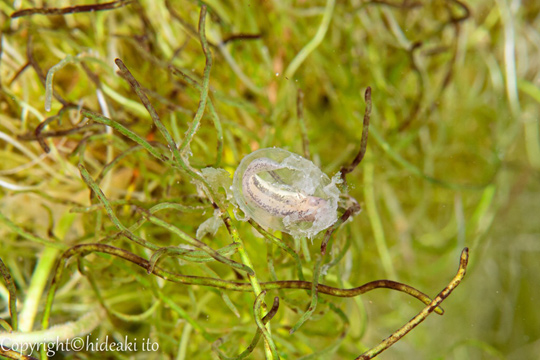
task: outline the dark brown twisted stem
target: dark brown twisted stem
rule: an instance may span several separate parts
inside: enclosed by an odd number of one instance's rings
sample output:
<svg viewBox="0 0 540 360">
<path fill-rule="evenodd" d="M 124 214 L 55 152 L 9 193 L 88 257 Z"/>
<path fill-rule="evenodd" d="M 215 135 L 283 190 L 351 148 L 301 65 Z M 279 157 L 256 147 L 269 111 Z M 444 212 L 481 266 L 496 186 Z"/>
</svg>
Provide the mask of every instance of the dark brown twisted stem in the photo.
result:
<svg viewBox="0 0 540 360">
<path fill-rule="evenodd" d="M 427 318 L 450 294 L 460 283 L 465 276 L 469 255 L 469 248 L 464 248 L 461 254 L 459 268 L 457 274 L 447 286 L 420 312 L 413 318 L 390 336 L 381 342 L 375 347 L 369 350 L 355 359 L 357 360 L 368 360 L 373 358 L 394 344 Z"/>
<path fill-rule="evenodd" d="M 346 175 L 354 170 L 360 163 L 363 159 L 365 155 L 367 147 L 369 125 L 372 106 L 371 95 L 371 87 L 367 87 L 365 94 L 366 107 L 363 120 L 363 127 L 361 141 L 360 150 L 356 157 L 350 165 L 345 167 L 345 166 L 341 168 L 341 177 L 345 186 L 347 185 L 346 179 Z"/>
<path fill-rule="evenodd" d="M 110 10 L 122 7 L 127 5 L 131 3 L 131 0 L 119 0 L 111 2 L 100 4 L 93 4 L 83 5 L 61 8 L 31 8 L 19 10 L 11 14 L 11 19 L 15 18 L 40 14 L 41 15 L 64 15 L 85 12 L 92 12 L 99 11 Z"/>
<path fill-rule="evenodd" d="M 64 263 L 71 257 L 77 255 L 84 256 L 93 252 L 105 253 L 113 255 L 131 262 L 141 267 L 146 270 L 152 269 L 152 273 L 168 281 L 188 285 L 199 285 L 235 291 L 250 292 L 252 288 L 250 283 L 225 280 L 216 278 L 182 275 L 170 272 L 157 266 L 153 267 L 150 261 L 123 249 L 104 244 L 84 244 L 77 245 L 65 251 L 60 260 L 57 268 L 57 272 L 50 289 L 55 288 L 60 280 L 62 275 Z M 386 288 L 400 291 L 413 296 L 427 305 L 431 303 L 432 299 L 422 292 L 408 285 L 393 281 L 387 280 L 376 280 L 355 288 L 347 289 L 337 288 L 322 284 L 318 284 L 317 288 L 319 293 L 339 297 L 354 297 L 379 288 Z M 313 284 L 309 281 L 291 280 L 280 281 L 264 282 L 260 283 L 262 290 L 293 289 L 298 289 L 311 290 Z M 444 313 L 442 309 L 438 308 L 434 310 L 440 314 Z"/>
</svg>

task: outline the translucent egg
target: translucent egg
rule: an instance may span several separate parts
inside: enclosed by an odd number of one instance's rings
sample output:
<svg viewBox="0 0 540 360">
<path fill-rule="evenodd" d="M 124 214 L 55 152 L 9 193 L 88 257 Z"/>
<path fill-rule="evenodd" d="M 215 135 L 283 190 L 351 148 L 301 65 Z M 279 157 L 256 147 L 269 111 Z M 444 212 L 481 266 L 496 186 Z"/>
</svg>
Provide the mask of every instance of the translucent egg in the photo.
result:
<svg viewBox="0 0 540 360">
<path fill-rule="evenodd" d="M 244 157 L 234 174 L 233 185 L 233 193 L 238 206 L 245 214 L 246 220 L 251 218 L 263 227 L 282 231 L 297 237 L 304 236 L 311 238 L 337 221 L 337 209 L 340 192 L 336 185 L 339 181 L 338 173 L 332 180 L 310 161 L 298 155 L 279 148 L 268 148 L 258 150 Z"/>
</svg>

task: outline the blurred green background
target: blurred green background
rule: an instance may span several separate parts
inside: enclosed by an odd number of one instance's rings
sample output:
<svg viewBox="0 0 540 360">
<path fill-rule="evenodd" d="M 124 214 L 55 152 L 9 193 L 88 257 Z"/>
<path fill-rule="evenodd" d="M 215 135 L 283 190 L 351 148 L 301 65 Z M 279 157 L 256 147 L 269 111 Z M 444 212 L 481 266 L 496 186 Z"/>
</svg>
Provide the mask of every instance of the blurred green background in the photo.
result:
<svg viewBox="0 0 540 360">
<path fill-rule="evenodd" d="M 434 297 L 454 277 L 462 248 L 470 247 L 470 262 L 466 279 L 443 304 L 445 316 L 433 315 L 378 358 L 384 359 L 535 359 L 540 353 L 540 268 L 537 261 L 540 249 L 540 4 L 536 1 L 392 1 L 215 1 L 208 1 L 207 35 L 213 57 L 209 93 L 223 128 L 223 159 L 218 166 L 232 173 L 242 158 L 255 149 L 276 146 L 303 155 L 302 131 L 297 114 L 297 93 L 304 92 L 303 109 L 312 160 L 331 177 L 359 151 L 366 86 L 372 88 L 373 107 L 367 157 L 348 178 L 350 194 L 361 203 L 363 211 L 334 234 L 332 258 L 343 256 L 319 281 L 337 287 L 350 287 L 383 278 L 404 282 Z M 115 157 L 134 143 L 98 125 L 45 138 L 51 152 L 45 153 L 34 137 L 36 126 L 68 104 L 61 123 L 52 121 L 45 130 L 56 132 L 82 125 L 78 108 L 88 108 L 121 123 L 144 138 L 166 144 L 126 81 L 118 75 L 114 59 L 121 58 L 144 89 L 177 144 L 183 139 L 199 103 L 200 92 L 167 70 L 172 65 L 201 82 L 205 61 L 197 30 L 201 2 L 191 1 L 134 1 L 110 10 L 61 15 L 36 15 L 9 18 L 18 9 L 91 4 L 83 1 L 1 1 L 0 114 L 0 255 L 13 275 L 21 308 L 36 277 L 46 289 L 37 293 L 37 315 L 31 327 L 38 330 L 49 283 L 61 252 L 16 233 L 10 222 L 41 239 L 70 246 L 98 241 L 117 232 L 102 208 L 75 212 L 71 209 L 98 203 L 81 179 L 76 163 L 83 162 L 94 178 Z M 146 272 L 118 260 L 93 256 L 84 262 L 108 308 L 133 316 L 151 308 L 151 315 L 139 320 L 110 315 L 93 334 L 151 338 L 160 344 L 159 352 L 134 354 L 108 353 L 109 357 L 201 359 L 216 357 L 208 340 L 167 303 L 156 303 L 163 293 L 188 314 L 215 339 L 225 337 L 220 349 L 231 356 L 245 350 L 255 331 L 252 293 L 227 292 L 238 313 L 237 317 L 214 290 L 168 283 L 146 275 L 146 286 L 139 280 Z M 289 291 L 271 325 L 281 358 L 296 359 L 312 354 L 320 359 L 352 359 L 384 339 L 422 309 L 421 302 L 391 290 L 378 290 L 355 299 L 328 299 L 347 314 L 351 326 L 341 340 L 342 321 L 321 303 L 314 317 L 292 336 L 289 331 L 311 299 L 304 291 Z M 115 165 L 99 184 L 110 200 L 126 200 L 145 208 L 165 200 L 195 207 L 189 212 L 167 211 L 163 218 L 194 237 L 199 225 L 213 214 L 189 177 L 138 150 Z M 52 311 L 52 324 L 74 320 L 99 303 L 98 296 L 72 260 L 61 283 Z M 272 281 L 269 257 L 280 281 L 296 278 L 292 259 L 256 236 L 248 224 L 234 220 L 260 281 Z M 216 162 L 218 134 L 208 107 L 191 145 L 190 163 L 197 169 Z M 197 265 L 167 257 L 159 266 L 181 273 L 243 281 L 247 280 L 221 264 Z M 146 224 L 137 234 L 160 246 L 177 245 L 179 240 L 160 228 Z M 71 62 L 54 73 L 52 111 L 45 112 L 45 75 L 54 66 L 71 55 Z M 308 281 L 321 241 L 320 235 L 307 250 L 298 249 Z M 202 240 L 216 249 L 231 242 L 225 227 Z M 123 204 L 114 207 L 118 217 L 128 227 L 141 216 Z M 148 259 L 152 253 L 122 238 L 112 243 Z M 7 289 L 0 286 L 2 318 L 9 319 Z M 49 255 L 51 263 L 39 277 L 34 270 L 39 259 Z M 104 354 L 66 353 L 57 358 L 101 358 Z M 251 358 L 265 358 L 261 341 Z M 284 233 L 282 240 L 294 246 L 294 241 Z M 279 293 L 268 293 L 266 303 Z"/>
</svg>

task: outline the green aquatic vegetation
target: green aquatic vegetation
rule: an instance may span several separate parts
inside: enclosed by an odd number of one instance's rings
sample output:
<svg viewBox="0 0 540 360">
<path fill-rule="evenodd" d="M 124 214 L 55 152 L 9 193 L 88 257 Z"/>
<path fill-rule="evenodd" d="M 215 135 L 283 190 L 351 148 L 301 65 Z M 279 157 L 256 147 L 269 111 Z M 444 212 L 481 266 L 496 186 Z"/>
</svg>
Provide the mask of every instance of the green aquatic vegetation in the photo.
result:
<svg viewBox="0 0 540 360">
<path fill-rule="evenodd" d="M 383 352 L 397 358 L 478 359 L 486 356 L 523 358 L 538 352 L 535 303 L 539 291 L 523 284 L 536 283 L 539 276 L 526 268 L 535 264 L 537 227 L 539 146 L 538 123 L 538 9 L 535 5 L 483 0 L 469 4 L 459 1 L 412 2 L 384 1 L 249 2 L 142 0 L 101 2 L 61 2 L 42 8 L 32 2 L 0 3 L 0 254 L 0 326 L 0 339 L 12 341 L 0 353 L 7 358 L 51 357 L 46 348 L 23 355 L 14 350 L 17 343 L 103 339 L 140 345 L 137 351 L 61 351 L 65 357 L 273 359 L 370 359 Z M 325 174 L 341 180 L 336 221 L 310 239 L 261 226 L 255 217 L 243 222 L 230 188 L 233 173 L 248 154 L 273 146 L 302 156 Z M 278 170 L 274 189 L 291 196 L 304 190 L 288 187 Z M 141 338 L 159 346 L 154 351 L 141 350 Z M 420 325 L 433 312 L 442 315 Z M 459 259 L 458 273 L 447 283 Z"/>
</svg>

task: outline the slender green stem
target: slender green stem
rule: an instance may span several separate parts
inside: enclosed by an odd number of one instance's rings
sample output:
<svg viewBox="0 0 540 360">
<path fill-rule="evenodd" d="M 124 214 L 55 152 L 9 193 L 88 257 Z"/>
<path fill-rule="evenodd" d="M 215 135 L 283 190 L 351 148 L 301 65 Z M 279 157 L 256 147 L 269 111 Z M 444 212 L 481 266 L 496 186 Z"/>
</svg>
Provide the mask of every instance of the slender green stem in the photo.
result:
<svg viewBox="0 0 540 360">
<path fill-rule="evenodd" d="M 302 268 L 302 264 L 300 258 L 296 252 L 292 248 L 282 241 L 267 231 L 254 221 L 251 218 L 248 222 L 260 233 L 268 240 L 275 244 L 290 255 L 295 261 L 297 269 L 298 279 L 303 281 L 305 279 Z"/>
<path fill-rule="evenodd" d="M 322 260 L 322 256 L 319 256 L 315 263 L 313 271 L 313 278 L 311 290 L 311 297 L 312 295 L 311 303 L 308 309 L 301 317 L 295 325 L 290 329 L 290 334 L 292 334 L 298 330 L 312 315 L 316 309 L 318 301 L 318 285 L 320 274 L 321 264 Z"/>
<path fill-rule="evenodd" d="M 215 259 L 232 267 L 247 273 L 249 277 L 250 275 L 252 278 L 255 274 L 251 266 L 245 264 L 245 262 L 241 264 L 225 257 L 200 240 L 191 237 L 173 225 L 169 224 L 162 220 L 152 215 L 146 214 L 147 219 L 154 224 L 164 228 L 168 230 L 178 236 L 185 241 L 191 245 L 199 248 Z M 239 253 L 242 248 L 241 245 L 238 249 Z"/>
<path fill-rule="evenodd" d="M 530 117 L 523 120 L 525 143 L 526 149 L 529 162 L 534 169 L 540 170 L 540 128 L 538 119 L 533 115 Z M 540 103 L 540 88 L 534 84 L 523 79 L 519 79 L 517 84 L 519 90 L 532 97 L 536 102 Z"/>
<path fill-rule="evenodd" d="M 19 327 L 22 332 L 28 332 L 32 330 L 34 326 L 34 321 L 39 309 L 39 304 L 50 274 L 54 267 L 55 262 L 60 250 L 55 248 L 45 248 L 42 253 L 32 275 L 32 278 L 29 287 L 26 292 L 26 297 L 20 315 L 20 320 Z"/>
<path fill-rule="evenodd" d="M 136 79 L 133 76 L 129 70 L 120 59 L 116 59 L 115 62 L 119 68 L 122 74 L 127 80 L 132 88 L 136 93 L 150 115 L 156 127 L 165 139 L 168 147 L 176 161 L 185 172 L 195 179 L 201 182 L 204 186 L 207 195 L 213 203 L 215 201 L 216 197 L 208 183 L 199 173 L 194 170 L 190 166 L 181 155 L 177 146 L 172 137 L 160 119 L 156 111 L 150 102 L 147 96 Z M 200 15 L 203 17 L 203 8 L 206 15 L 206 8 L 204 5 Z M 222 204 L 218 204 L 220 208 L 224 208 Z"/>
<path fill-rule="evenodd" d="M 311 159 L 309 147 L 309 140 L 307 128 L 304 116 L 303 106 L 304 92 L 299 88 L 297 95 L 297 118 L 299 122 L 301 134 L 302 134 L 302 141 L 304 157 L 307 159 Z"/>
<path fill-rule="evenodd" d="M 161 202 L 156 204 L 156 201 L 145 202 L 134 199 L 128 200 L 120 199 L 118 200 L 109 200 L 109 204 L 112 206 L 125 205 L 135 205 L 139 207 L 145 208 L 152 206 L 148 211 L 151 213 L 164 209 L 172 209 L 183 213 L 190 212 L 204 211 L 210 207 L 210 205 L 205 205 L 201 204 L 194 206 L 185 205 L 174 202 Z M 101 211 L 104 207 L 102 203 L 97 203 L 87 206 L 75 206 L 70 209 L 70 213 L 87 213 L 97 211 Z M 170 201 L 181 201 L 185 199 L 177 198 L 179 199 L 167 199 Z M 137 230 L 130 227 L 131 231 Z"/>
<path fill-rule="evenodd" d="M 188 150 L 190 144 L 198 129 L 205 110 L 206 104 L 208 97 L 208 93 L 210 73 L 212 65 L 212 56 L 206 37 L 205 29 L 207 8 L 206 5 L 202 5 L 199 20 L 198 31 L 203 51 L 204 52 L 206 61 L 203 75 L 202 84 L 200 88 L 200 99 L 198 108 L 194 118 L 179 148 L 181 156 Z"/>
<path fill-rule="evenodd" d="M 82 109 L 81 112 L 82 115 L 88 117 L 94 121 L 111 127 L 141 146 L 149 152 L 153 156 L 159 160 L 165 163 L 172 164 L 169 158 L 161 153 L 153 146 L 141 137 L 114 120 L 109 119 L 102 115 L 91 111 L 90 110 Z"/>
<path fill-rule="evenodd" d="M 0 347 L 0 355 L 1 355 L 9 359 L 24 360 L 38 360 L 37 358 L 30 356 L 22 354 L 20 351 L 15 351 L 6 346 L 2 346 L 4 347 Z"/>
<path fill-rule="evenodd" d="M 150 260 L 151 265 L 149 269 L 148 268 L 148 273 L 151 273 L 153 269 L 159 260 L 164 256 L 176 256 L 186 261 L 201 263 L 215 261 L 215 259 L 203 251 L 196 251 L 188 249 L 181 248 L 174 246 L 164 247 L 157 251 L 153 254 Z M 229 256 L 233 254 L 238 251 L 237 250 L 240 244 L 234 243 L 217 250 L 216 250 L 220 255 L 225 256 Z"/>
<path fill-rule="evenodd" d="M 213 193 L 206 181 L 201 175 L 193 170 L 185 161 L 181 155 L 172 137 L 160 119 L 156 111 L 150 102 L 147 96 L 141 88 L 138 82 L 120 59 L 116 59 L 115 62 L 123 75 L 128 81 L 133 90 L 134 90 L 149 113 L 155 125 L 167 142 L 167 146 L 182 169 L 192 177 L 200 181 L 205 185 L 206 189 L 213 199 L 214 198 Z"/>
<path fill-rule="evenodd" d="M 148 309 L 143 312 L 139 314 L 125 314 L 115 310 L 109 308 L 108 310 L 111 314 L 125 322 L 132 322 L 143 323 L 148 320 L 151 316 L 155 314 L 156 310 L 163 304 L 159 301 L 155 301 Z"/>
<path fill-rule="evenodd" d="M 259 326 L 249 346 L 241 353 L 237 356 L 233 357 L 229 357 L 222 353 L 218 348 L 221 343 L 221 339 L 216 342 L 212 345 L 214 351 L 216 351 L 220 359 L 225 360 L 240 360 L 245 358 L 251 354 L 255 348 L 259 341 L 262 334 L 261 328 Z M 275 315 L 277 313 L 279 306 L 279 298 L 275 296 L 273 305 L 271 309 L 262 319 L 262 323 L 266 325 Z"/>
<path fill-rule="evenodd" d="M 260 316 L 261 312 L 261 304 L 263 303 L 265 295 L 266 295 L 266 291 L 262 291 L 256 298 L 253 308 L 253 314 L 258 328 L 262 333 L 271 351 L 273 359 L 277 360 L 280 358 L 277 352 L 276 344 L 274 343 L 270 333 L 265 324 Z"/>
<path fill-rule="evenodd" d="M 212 341 L 215 337 L 214 338 L 197 322 L 181 307 L 176 304 L 173 300 L 168 297 L 163 296 L 160 291 L 159 295 L 162 300 L 175 311 L 183 317 L 191 326 L 202 334 L 207 340 Z"/>
<path fill-rule="evenodd" d="M 197 322 L 195 318 L 191 316 L 180 306 L 177 303 L 172 297 L 166 295 L 163 289 L 156 289 L 155 292 L 156 296 L 162 301 L 169 306 L 171 310 L 175 312 L 189 324 L 195 329 L 200 332 L 205 339 L 210 342 L 214 341 L 216 338 L 209 334 L 201 324 Z M 127 266 L 128 265 L 121 262 L 115 260 L 114 264 L 133 276 L 144 288 L 154 288 L 146 275 L 142 275 L 138 272 Z"/>
<path fill-rule="evenodd" d="M 301 244 L 302 252 L 304 256 L 305 261 L 309 263 L 311 260 L 311 258 L 309 248 L 307 241 L 307 237 L 303 236 L 300 239 Z"/>
<path fill-rule="evenodd" d="M 131 147 L 121 153 L 105 165 L 101 170 L 95 181 L 96 181 L 97 184 L 100 184 L 110 170 L 115 166 L 123 159 L 132 153 L 133 153 L 140 150 L 144 150 L 143 146 L 137 145 L 132 147 Z"/>
<path fill-rule="evenodd" d="M 322 42 L 324 38 L 329 27 L 330 22 L 332 17 L 335 4 L 335 0 L 327 0 L 324 13 L 323 18 L 319 27 L 314 37 L 306 45 L 296 56 L 291 62 L 284 73 L 285 77 L 291 79 L 297 70 L 305 60 Z"/>
<path fill-rule="evenodd" d="M 9 219 L 2 213 L 0 211 L 0 222 L 7 226 L 7 227 L 20 236 L 28 240 L 45 245 L 46 246 L 57 249 L 64 250 L 68 248 L 68 246 L 62 243 L 52 241 L 41 238 L 24 230 Z"/>
<path fill-rule="evenodd" d="M 151 209 L 146 210 L 146 208 L 140 206 L 136 208 L 139 212 L 153 214 L 159 211 L 166 209 L 178 210 L 183 212 L 188 211 L 193 211 L 193 208 L 187 207 L 180 204 L 167 202 L 163 202 L 155 205 L 150 208 Z M 148 220 L 147 217 L 142 217 L 129 228 L 129 231 L 133 232 L 139 228 Z M 203 207 L 201 210 L 205 209 Z"/>
<path fill-rule="evenodd" d="M 222 213 L 222 218 L 227 228 L 227 229 L 233 240 L 233 242 L 237 242 L 241 244 L 239 248 L 239 253 L 243 264 L 252 270 L 254 268 L 247 252 L 244 245 L 243 241 L 240 236 L 236 228 L 233 224 L 229 215 L 227 211 Z M 255 274 L 252 275 L 248 274 L 248 278 L 252 287 L 255 296 L 259 296 L 261 294 L 262 290 L 260 283 L 258 279 Z M 265 353 L 267 359 L 277 359 L 271 353 L 270 342 L 266 342 Z M 262 312 L 265 308 L 265 304 L 262 304 L 261 310 L 258 314 L 262 316 Z M 269 324 L 267 329 L 268 333 L 268 336 L 271 337 L 270 328 Z"/>
<path fill-rule="evenodd" d="M 207 101 L 207 106 L 212 118 L 212 120 L 216 129 L 217 141 L 217 153 L 215 167 L 219 166 L 221 162 L 223 154 L 223 130 L 222 126 L 221 121 L 215 108 L 212 99 L 208 94 Z M 182 77 L 187 83 L 196 88 L 202 93 L 204 91 L 203 87 L 200 83 L 193 79 L 182 71 L 178 69 L 173 66 L 170 66 L 169 69 L 173 74 Z"/>
<path fill-rule="evenodd" d="M 504 51 L 505 75 L 506 91 L 510 109 L 512 113 L 512 115 L 518 117 L 521 111 L 517 83 L 517 78 L 518 78 L 516 62 L 516 44 L 515 27 L 514 23 L 515 19 L 513 8 L 509 4 L 507 0 L 497 0 L 496 2 L 499 8 L 504 32 Z"/>
<path fill-rule="evenodd" d="M 347 235 L 345 244 L 338 254 L 338 255 L 333 258 L 329 263 L 325 264 L 325 267 L 326 271 L 340 262 L 345 255 L 349 249 L 351 245 L 351 237 Z"/>
<path fill-rule="evenodd" d="M 121 59 L 116 59 L 115 62 L 123 76 L 129 83 L 131 87 L 135 92 L 143 104 L 150 115 L 155 125 L 164 137 L 170 150 L 175 158 L 180 164 L 182 168 L 191 174 L 192 171 L 183 164 L 180 154 L 170 134 L 160 119 L 159 116 L 138 82 L 125 65 Z M 198 176 L 198 173 L 193 175 Z"/>
<path fill-rule="evenodd" d="M 106 197 L 99 187 L 82 164 L 78 165 L 82 177 L 85 182 L 92 190 L 96 194 L 98 198 L 105 208 L 108 215 L 111 220 L 114 224 L 122 233 L 125 236 L 136 243 L 145 247 L 151 250 L 159 250 L 160 247 L 149 242 L 134 234 L 122 224 L 115 214 Z"/>
<path fill-rule="evenodd" d="M 53 93 L 53 78 L 55 73 L 67 65 L 73 63 L 77 63 L 81 61 L 81 58 L 78 56 L 67 55 L 65 58 L 55 65 L 50 68 L 47 74 L 45 86 L 46 93 L 45 96 L 45 111 L 48 112 L 51 110 L 52 101 Z"/>
<path fill-rule="evenodd" d="M 10 323 L 3 319 L 0 319 L 0 326 L 5 329 L 5 330 L 9 332 L 13 331 L 13 327 L 10 324 Z"/>
<path fill-rule="evenodd" d="M 331 239 L 334 232 L 352 216 L 356 214 L 362 209 L 355 199 L 353 199 L 354 201 L 352 205 L 348 208 L 345 211 L 335 224 L 328 228 L 322 241 L 321 242 L 321 253 L 324 257 L 327 251 L 327 247 Z"/>
<path fill-rule="evenodd" d="M 9 270 L 0 257 L 0 272 L 6 284 L 6 286 L 9 292 L 9 308 L 11 319 L 11 329 L 17 331 L 18 329 L 17 301 L 16 288 Z"/>
<path fill-rule="evenodd" d="M 368 215 L 372 228 L 378 252 L 381 259 L 381 262 L 387 276 L 391 278 L 397 278 L 394 268 L 392 264 L 391 257 L 387 245 L 382 224 L 376 205 L 374 190 L 374 165 L 370 158 L 364 167 L 364 194 Z"/>
<path fill-rule="evenodd" d="M 191 335 L 193 328 L 192 324 L 187 323 L 182 330 L 182 334 L 180 340 L 177 353 L 176 360 L 182 360 L 186 359 L 186 355 L 190 341 Z"/>
</svg>

